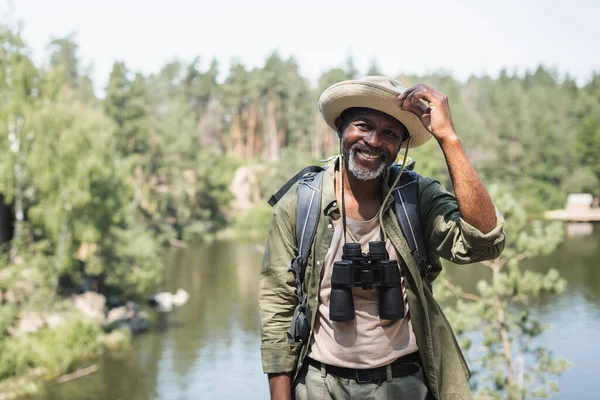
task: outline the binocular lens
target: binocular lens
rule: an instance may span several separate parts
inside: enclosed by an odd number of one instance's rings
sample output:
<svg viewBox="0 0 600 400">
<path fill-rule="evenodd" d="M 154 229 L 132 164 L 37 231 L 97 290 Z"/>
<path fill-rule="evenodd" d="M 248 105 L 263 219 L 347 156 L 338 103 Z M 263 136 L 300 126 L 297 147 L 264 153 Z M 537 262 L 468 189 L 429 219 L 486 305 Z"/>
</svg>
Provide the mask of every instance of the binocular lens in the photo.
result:
<svg viewBox="0 0 600 400">
<path fill-rule="evenodd" d="M 374 256 L 377 257 L 386 256 L 387 258 L 387 254 L 385 246 L 385 242 L 381 241 L 373 241 L 369 242 L 369 252 L 372 257 Z"/>
<path fill-rule="evenodd" d="M 343 256 L 351 258 L 357 257 L 361 257 L 362 255 L 362 249 L 360 243 L 345 243 L 343 247 Z"/>
<path fill-rule="evenodd" d="M 355 312 L 352 291 L 348 286 L 347 288 L 332 288 L 331 293 L 330 307 L 329 308 L 330 320 L 335 321 L 349 321 L 355 319 Z"/>
</svg>

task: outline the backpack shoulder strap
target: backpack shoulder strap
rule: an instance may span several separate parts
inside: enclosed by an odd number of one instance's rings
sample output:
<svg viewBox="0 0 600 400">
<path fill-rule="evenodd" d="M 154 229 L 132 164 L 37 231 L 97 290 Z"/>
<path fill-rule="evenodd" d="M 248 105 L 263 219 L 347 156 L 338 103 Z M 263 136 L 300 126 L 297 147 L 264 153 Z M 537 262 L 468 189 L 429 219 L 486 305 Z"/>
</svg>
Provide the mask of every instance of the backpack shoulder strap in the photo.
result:
<svg viewBox="0 0 600 400">
<path fill-rule="evenodd" d="M 298 182 L 297 205 L 296 242 L 299 257 L 303 258 L 305 264 L 308 258 L 310 251 L 310 247 L 314 238 L 318 224 L 321 201 L 321 190 L 325 168 L 318 166 L 309 166 L 304 168 L 287 181 L 269 200 L 268 202 L 272 207 L 279 201 L 296 182 Z"/>
<path fill-rule="evenodd" d="M 298 342 L 304 343 L 308 340 L 309 332 L 309 326 L 305 312 L 307 298 L 303 288 L 304 275 L 310 253 L 312 243 L 315 237 L 320 215 L 322 186 L 325 169 L 321 167 L 311 166 L 303 169 L 293 177 L 269 200 L 269 204 L 274 205 L 289 189 L 297 180 L 298 184 L 297 199 L 296 238 L 297 253 L 296 257 L 290 261 L 289 271 L 293 273 L 297 291 L 298 303 L 295 308 L 289 330 L 287 334 L 289 343 Z"/>
<path fill-rule="evenodd" d="M 432 268 L 429 260 L 422 221 L 420 212 L 418 188 L 418 179 L 419 175 L 414 171 L 405 169 L 400 179 L 393 192 L 395 212 L 399 225 L 409 245 L 412 255 L 416 262 L 422 276 L 425 278 Z M 398 173 L 401 166 L 392 166 L 393 170 Z"/>
<path fill-rule="evenodd" d="M 321 195 L 324 173 L 324 169 L 318 172 L 312 172 L 303 176 L 299 183 L 298 187 L 296 237 L 296 241 L 298 249 L 298 255 L 302 260 L 302 277 L 310 253 L 310 249 L 315 236 L 320 215 L 321 203 Z"/>
<path fill-rule="evenodd" d="M 315 173 L 320 172 L 324 170 L 324 168 L 317 166 L 309 166 L 304 168 L 286 182 L 276 193 L 272 195 L 268 202 L 272 207 L 282 198 L 293 185 L 295 183 L 305 175 L 309 173 Z"/>
<path fill-rule="evenodd" d="M 309 335 L 309 326 L 306 315 L 306 309 L 307 297 L 303 287 L 304 277 L 312 244 L 316 233 L 320 215 L 321 205 L 321 192 L 324 174 L 324 170 L 319 172 L 312 172 L 302 177 L 298 183 L 297 204 L 296 237 L 296 241 L 298 252 L 297 256 L 290 262 L 289 270 L 293 273 L 295 280 L 298 303 L 295 309 L 288 333 L 288 341 L 306 343 Z"/>
</svg>

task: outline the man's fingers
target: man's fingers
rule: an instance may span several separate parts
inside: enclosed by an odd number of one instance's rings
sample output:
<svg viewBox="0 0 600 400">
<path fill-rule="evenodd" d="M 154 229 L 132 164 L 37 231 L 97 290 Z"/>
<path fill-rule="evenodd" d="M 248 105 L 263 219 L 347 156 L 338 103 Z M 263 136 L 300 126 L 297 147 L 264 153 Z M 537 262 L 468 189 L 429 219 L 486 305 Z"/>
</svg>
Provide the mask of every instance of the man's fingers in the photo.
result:
<svg viewBox="0 0 600 400">
<path fill-rule="evenodd" d="M 400 106 L 406 106 L 408 107 L 413 101 L 411 100 L 413 95 L 418 91 L 418 88 L 414 88 L 412 89 L 407 91 L 403 93 L 401 97 L 399 97 L 400 102 Z"/>
<path fill-rule="evenodd" d="M 421 100 L 427 96 L 423 92 L 424 90 L 423 85 L 418 85 L 402 93 L 403 98 L 399 97 L 400 102 L 400 107 L 405 110 L 410 111 L 420 117 L 427 108 L 428 110 L 428 104 Z"/>
<path fill-rule="evenodd" d="M 411 87 L 405 90 L 402 94 L 398 96 L 398 100 L 402 102 L 403 101 L 405 100 L 408 95 L 412 92 L 416 90 L 420 87 L 420 84 Z"/>
<path fill-rule="evenodd" d="M 435 103 L 440 101 L 441 99 L 440 93 L 428 87 L 423 87 L 422 89 L 417 92 L 415 92 L 413 98 L 421 100 L 423 100 L 428 103 Z"/>
<path fill-rule="evenodd" d="M 428 108 L 430 103 L 433 101 L 432 95 L 426 91 L 417 91 L 419 92 L 415 92 L 410 95 L 410 100 L 412 103 L 419 104 L 425 106 L 425 108 Z"/>
<path fill-rule="evenodd" d="M 401 105 L 401 109 L 412 112 L 420 118 L 423 114 L 429 107 L 417 99 L 411 94 L 412 97 L 407 98 Z"/>
<path fill-rule="evenodd" d="M 406 90 L 398 97 L 401 109 L 412 112 L 420 118 L 425 114 L 431 111 L 430 105 L 436 105 L 444 101 L 445 97 L 443 94 L 435 90 L 424 84 L 418 84 Z"/>
</svg>

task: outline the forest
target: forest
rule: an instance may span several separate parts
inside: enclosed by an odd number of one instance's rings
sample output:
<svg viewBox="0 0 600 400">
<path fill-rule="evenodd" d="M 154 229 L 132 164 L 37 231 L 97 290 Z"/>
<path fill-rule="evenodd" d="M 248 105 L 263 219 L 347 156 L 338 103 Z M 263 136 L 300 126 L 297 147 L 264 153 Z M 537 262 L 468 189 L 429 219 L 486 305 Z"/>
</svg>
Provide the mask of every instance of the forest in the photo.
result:
<svg viewBox="0 0 600 400">
<path fill-rule="evenodd" d="M 18 375 L 39 361 L 10 359 L 5 350 L 11 340 L 7 331 L 23 309 L 49 308 L 69 289 L 87 287 L 99 292 L 134 298 L 154 289 L 162 276 L 161 250 L 166 246 L 200 243 L 228 231 L 266 233 L 271 210 L 264 200 L 300 168 L 337 153 L 337 138 L 323 122 L 317 108 L 318 96 L 327 86 L 343 80 L 382 73 L 374 62 L 368 71 L 357 71 L 352 58 L 340 61 L 339 67 L 324 71 L 314 83 L 300 74 L 300 63 L 273 52 L 261 66 L 250 68 L 235 60 L 225 72 L 216 61 L 198 57 L 193 60 L 171 60 L 153 74 L 141 74 L 120 61 L 115 62 L 104 90 L 98 90 L 88 67 L 80 59 L 75 35 L 50 40 L 43 65 L 36 65 L 18 29 L 0 25 L 0 276 L 0 355 L 0 379 Z M 448 95 L 455 127 L 472 163 L 487 185 L 499 185 L 534 217 L 546 210 L 562 208 L 569 193 L 588 192 L 600 196 L 600 72 L 594 73 L 586 83 L 578 84 L 574 78 L 546 66 L 529 71 L 502 70 L 497 76 L 474 76 L 460 82 L 444 71 L 424 76 L 398 74 L 394 77 L 408 87 L 422 81 Z M 247 166 L 257 169 L 259 178 L 256 183 L 259 201 L 243 213 L 235 209 L 230 186 L 237 168 Z M 449 185 L 447 169 L 438 146 L 432 141 L 408 154 L 416 160 L 416 170 L 423 175 L 432 176 Z"/>
</svg>

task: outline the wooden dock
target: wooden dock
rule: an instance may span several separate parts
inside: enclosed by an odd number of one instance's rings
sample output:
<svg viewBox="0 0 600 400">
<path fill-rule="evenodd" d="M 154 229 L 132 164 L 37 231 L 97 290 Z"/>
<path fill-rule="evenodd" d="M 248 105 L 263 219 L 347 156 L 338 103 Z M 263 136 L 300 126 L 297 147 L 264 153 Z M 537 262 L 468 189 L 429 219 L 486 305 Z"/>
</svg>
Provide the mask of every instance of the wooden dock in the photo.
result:
<svg viewBox="0 0 600 400">
<path fill-rule="evenodd" d="M 575 193 L 568 196 L 565 209 L 548 211 L 544 213 L 546 219 L 567 221 L 572 222 L 600 222 L 600 209 L 597 197 L 596 200 L 590 193 Z"/>
<path fill-rule="evenodd" d="M 545 212 L 544 215 L 546 219 L 567 221 L 574 222 L 600 222 L 600 208 L 594 208 L 596 209 L 578 210 L 569 210 L 565 209 L 561 210 L 554 210 Z"/>
</svg>

